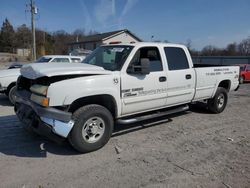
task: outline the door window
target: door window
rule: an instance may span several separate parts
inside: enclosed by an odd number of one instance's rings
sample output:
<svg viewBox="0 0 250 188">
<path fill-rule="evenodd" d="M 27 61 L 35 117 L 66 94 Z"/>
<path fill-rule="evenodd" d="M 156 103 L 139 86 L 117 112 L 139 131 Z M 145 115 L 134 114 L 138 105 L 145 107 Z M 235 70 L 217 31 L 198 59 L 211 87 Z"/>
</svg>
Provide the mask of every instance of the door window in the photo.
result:
<svg viewBox="0 0 250 188">
<path fill-rule="evenodd" d="M 174 47 L 165 47 L 164 49 L 167 60 L 168 68 L 170 71 L 173 70 L 177 70 L 188 69 L 189 67 L 188 61 L 185 53 L 183 49 L 182 48 Z"/>
<path fill-rule="evenodd" d="M 164 71 L 163 70 L 162 63 L 159 51 L 157 47 L 143 47 L 138 50 L 132 60 L 129 67 L 128 68 L 129 70 L 132 66 L 133 65 L 140 65 L 141 59 L 145 58 L 149 60 L 150 62 L 150 72 Z"/>
</svg>

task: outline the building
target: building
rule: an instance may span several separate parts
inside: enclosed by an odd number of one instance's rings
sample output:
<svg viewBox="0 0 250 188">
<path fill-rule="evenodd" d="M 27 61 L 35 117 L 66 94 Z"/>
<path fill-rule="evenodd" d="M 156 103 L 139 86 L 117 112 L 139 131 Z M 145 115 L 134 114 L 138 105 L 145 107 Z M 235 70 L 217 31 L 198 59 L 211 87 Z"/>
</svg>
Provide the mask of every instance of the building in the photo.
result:
<svg viewBox="0 0 250 188">
<path fill-rule="evenodd" d="M 121 30 L 104 33 L 87 36 L 82 40 L 83 41 L 77 42 L 69 43 L 69 51 L 72 51 L 76 49 L 80 49 L 93 50 L 97 47 L 104 44 L 109 44 L 113 42 L 132 43 L 137 42 L 141 42 L 142 40 L 128 30 L 126 29 L 122 30 Z"/>
<path fill-rule="evenodd" d="M 17 55 L 21 57 L 27 57 L 31 56 L 31 49 L 19 48 L 17 50 Z"/>
</svg>

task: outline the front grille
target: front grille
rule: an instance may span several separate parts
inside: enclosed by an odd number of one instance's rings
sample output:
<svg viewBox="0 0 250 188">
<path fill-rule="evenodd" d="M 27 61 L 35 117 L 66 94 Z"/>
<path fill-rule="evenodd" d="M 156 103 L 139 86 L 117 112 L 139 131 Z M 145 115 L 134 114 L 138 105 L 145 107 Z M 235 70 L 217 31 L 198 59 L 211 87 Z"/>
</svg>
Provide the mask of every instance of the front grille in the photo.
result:
<svg viewBox="0 0 250 188">
<path fill-rule="evenodd" d="M 22 76 L 19 76 L 17 82 L 17 89 L 20 90 L 29 90 L 29 89 L 33 83 L 34 80 L 29 79 Z"/>
<path fill-rule="evenodd" d="M 17 89 L 20 90 L 26 90 L 30 91 L 30 87 L 35 84 L 45 85 L 49 86 L 49 82 L 48 77 L 43 77 L 36 79 L 31 79 L 21 76 L 20 75 L 17 81 Z"/>
</svg>

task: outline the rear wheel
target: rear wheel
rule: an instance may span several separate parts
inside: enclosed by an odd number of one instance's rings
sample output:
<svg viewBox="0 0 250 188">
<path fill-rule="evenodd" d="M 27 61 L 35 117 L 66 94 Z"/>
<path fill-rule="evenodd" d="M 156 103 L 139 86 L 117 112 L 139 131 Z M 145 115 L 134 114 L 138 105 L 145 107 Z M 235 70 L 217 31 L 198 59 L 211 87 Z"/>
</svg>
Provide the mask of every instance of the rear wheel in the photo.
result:
<svg viewBox="0 0 250 188">
<path fill-rule="evenodd" d="M 219 113 L 223 112 L 227 104 L 228 98 L 228 93 L 226 89 L 221 87 L 218 87 L 218 88 L 214 97 L 213 98 L 208 100 L 208 108 L 211 112 L 215 113 Z"/>
<path fill-rule="evenodd" d="M 94 151 L 104 146 L 109 140 L 113 131 L 113 129 L 114 123 L 113 118 L 109 110 L 108 111 L 105 107 L 98 105 L 88 105 L 83 107 L 82 107 L 75 112 L 73 114 L 73 119 L 75 122 L 74 126 L 69 136 L 69 141 L 74 148 L 80 152 L 84 153 Z"/>
</svg>

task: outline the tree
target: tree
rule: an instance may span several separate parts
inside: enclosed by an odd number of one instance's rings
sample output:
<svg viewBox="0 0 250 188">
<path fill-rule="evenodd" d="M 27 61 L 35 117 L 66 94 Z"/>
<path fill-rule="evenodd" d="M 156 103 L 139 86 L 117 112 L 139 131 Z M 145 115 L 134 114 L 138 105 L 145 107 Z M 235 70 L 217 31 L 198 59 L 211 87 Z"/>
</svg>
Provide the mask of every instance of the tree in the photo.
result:
<svg viewBox="0 0 250 188">
<path fill-rule="evenodd" d="M 221 55 L 232 56 L 238 55 L 237 48 L 237 44 L 235 43 L 230 43 L 230 45 L 229 43 L 224 51 L 224 54 Z"/>
<path fill-rule="evenodd" d="M 85 30 L 83 29 L 76 29 L 72 34 L 73 40 L 72 42 L 76 41 L 74 42 L 82 41 L 86 35 L 85 32 Z"/>
<path fill-rule="evenodd" d="M 15 48 L 14 42 L 15 32 L 13 27 L 7 18 L 6 18 L 3 23 L 1 28 L 1 32 L 0 51 L 13 53 Z"/>
<path fill-rule="evenodd" d="M 67 47 L 68 43 L 69 43 L 73 41 L 72 36 L 73 35 L 71 35 L 65 31 L 64 30 L 60 30 L 55 32 L 51 35 L 53 35 L 54 47 L 54 54 L 68 54 L 68 45 Z"/>
<path fill-rule="evenodd" d="M 15 47 L 20 48 L 30 48 L 31 46 L 31 30 L 24 24 L 20 26 L 19 26 L 16 31 L 15 38 Z"/>
<path fill-rule="evenodd" d="M 242 40 L 238 46 L 238 50 L 240 54 L 241 55 L 247 55 L 245 56 L 250 55 L 250 37 L 249 37 L 246 39 Z"/>
<path fill-rule="evenodd" d="M 185 42 L 187 43 L 185 44 L 189 51 L 191 51 L 192 43 L 191 39 L 189 39 Z"/>
<path fill-rule="evenodd" d="M 214 46 L 210 45 L 206 46 L 202 49 L 201 54 L 203 56 L 217 56 L 222 55 L 222 50 L 221 50 L 218 48 Z"/>
</svg>

